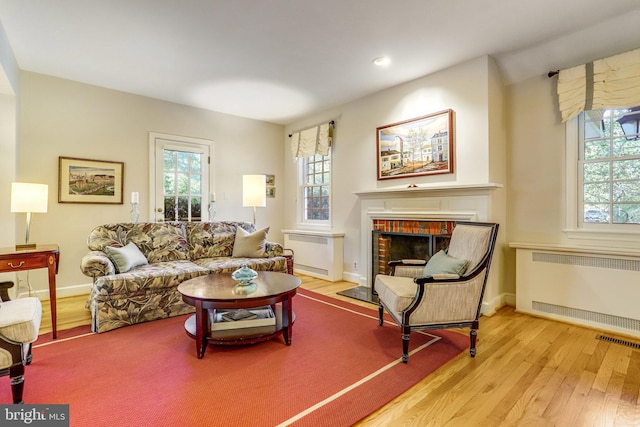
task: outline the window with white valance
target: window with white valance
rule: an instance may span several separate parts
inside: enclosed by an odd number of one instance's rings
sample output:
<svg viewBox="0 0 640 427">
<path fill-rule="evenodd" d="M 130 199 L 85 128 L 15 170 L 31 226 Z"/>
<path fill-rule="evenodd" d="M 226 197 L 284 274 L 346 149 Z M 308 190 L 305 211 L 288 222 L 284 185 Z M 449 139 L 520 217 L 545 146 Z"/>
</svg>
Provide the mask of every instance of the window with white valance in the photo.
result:
<svg viewBox="0 0 640 427">
<path fill-rule="evenodd" d="M 292 155 L 296 158 L 301 158 L 310 157 L 318 154 L 324 156 L 328 155 L 333 139 L 333 122 L 330 122 L 295 132 L 290 135 L 291 139 L 291 147 Z"/>
<path fill-rule="evenodd" d="M 559 105 L 563 123 L 585 110 L 600 109 L 617 109 L 634 107 L 640 105 L 640 48 L 589 63 L 559 71 L 557 89 Z"/>
</svg>

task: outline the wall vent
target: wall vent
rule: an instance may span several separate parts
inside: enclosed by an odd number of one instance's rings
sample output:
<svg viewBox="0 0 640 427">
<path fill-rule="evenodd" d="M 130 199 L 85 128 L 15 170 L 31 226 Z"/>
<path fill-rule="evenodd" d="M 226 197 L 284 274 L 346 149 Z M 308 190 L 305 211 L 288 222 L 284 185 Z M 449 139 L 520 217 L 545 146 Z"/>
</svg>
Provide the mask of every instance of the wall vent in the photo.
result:
<svg viewBox="0 0 640 427">
<path fill-rule="evenodd" d="M 636 349 L 640 349 L 640 343 L 637 343 L 608 336 L 602 335 L 597 335 L 596 339 L 605 341 L 629 347 Z"/>
<path fill-rule="evenodd" d="M 602 268 L 632 271 L 640 271 L 640 260 L 626 259 L 605 257 L 601 257 L 574 255 L 560 254 L 537 252 L 532 252 L 532 258 L 534 262 L 541 262 L 590 267 Z"/>
<path fill-rule="evenodd" d="M 631 331 L 640 332 L 640 320 L 617 316 L 596 312 L 574 308 L 545 303 L 537 301 L 532 301 L 532 306 L 533 310 L 565 317 L 570 318 L 577 319 L 594 323 L 613 326 Z"/>
</svg>

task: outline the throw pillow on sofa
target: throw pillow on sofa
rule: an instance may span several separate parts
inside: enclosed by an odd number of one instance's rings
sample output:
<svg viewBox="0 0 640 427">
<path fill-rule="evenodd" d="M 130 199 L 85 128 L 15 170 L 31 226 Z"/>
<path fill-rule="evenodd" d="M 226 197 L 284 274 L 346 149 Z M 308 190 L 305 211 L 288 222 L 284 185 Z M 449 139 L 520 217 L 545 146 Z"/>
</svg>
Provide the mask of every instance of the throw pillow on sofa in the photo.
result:
<svg viewBox="0 0 640 427">
<path fill-rule="evenodd" d="M 108 246 L 104 248 L 104 251 L 115 266 L 117 273 L 124 273 L 132 269 L 132 268 L 148 264 L 147 259 L 137 246 L 131 242 L 123 247 L 116 247 Z"/>
<path fill-rule="evenodd" d="M 429 259 L 423 271 L 423 276 L 431 276 L 445 274 L 451 274 L 459 276 L 464 273 L 469 261 L 456 258 L 448 255 L 442 249 Z"/>
<path fill-rule="evenodd" d="M 264 228 L 251 233 L 247 232 L 242 227 L 237 227 L 232 256 L 235 257 L 258 258 L 262 258 L 267 256 L 266 249 L 266 244 L 267 234 L 269 230 L 269 227 Z"/>
</svg>

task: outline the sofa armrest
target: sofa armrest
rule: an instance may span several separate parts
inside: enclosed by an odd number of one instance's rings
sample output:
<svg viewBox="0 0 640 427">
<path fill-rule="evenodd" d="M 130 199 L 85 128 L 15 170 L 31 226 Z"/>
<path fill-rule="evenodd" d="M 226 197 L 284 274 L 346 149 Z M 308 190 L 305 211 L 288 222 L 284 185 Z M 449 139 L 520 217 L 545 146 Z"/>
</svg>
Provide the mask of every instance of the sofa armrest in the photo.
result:
<svg viewBox="0 0 640 427">
<path fill-rule="evenodd" d="M 82 258 L 80 267 L 83 274 L 93 278 L 114 274 L 116 273 L 114 265 L 104 252 L 100 251 L 91 251 Z"/>
<path fill-rule="evenodd" d="M 275 242 L 271 242 L 267 241 L 266 243 L 265 241 L 265 250 L 267 254 L 267 257 L 271 258 L 274 257 L 283 256 L 284 254 L 284 250 L 283 246 L 279 243 Z"/>
</svg>

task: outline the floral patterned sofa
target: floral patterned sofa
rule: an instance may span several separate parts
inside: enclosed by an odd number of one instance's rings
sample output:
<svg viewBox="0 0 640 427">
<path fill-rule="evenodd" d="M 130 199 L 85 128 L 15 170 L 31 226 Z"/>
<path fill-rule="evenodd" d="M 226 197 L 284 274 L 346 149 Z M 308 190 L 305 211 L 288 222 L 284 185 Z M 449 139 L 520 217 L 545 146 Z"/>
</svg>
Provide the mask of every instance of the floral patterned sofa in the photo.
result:
<svg viewBox="0 0 640 427">
<path fill-rule="evenodd" d="M 87 241 L 90 252 L 82 258 L 81 269 L 84 274 L 93 278 L 93 285 L 86 305 L 92 315 L 92 331 L 103 332 L 129 325 L 193 312 L 194 308 L 183 302 L 177 287 L 183 281 L 214 272 L 232 272 L 245 263 L 254 270 L 287 272 L 287 268 L 282 245 L 265 240 L 268 229 L 256 230 L 253 224 L 244 222 L 219 222 L 123 223 L 101 225 L 92 230 Z M 134 244 L 138 253 L 145 263 L 124 272 L 118 272 L 112 256 L 114 250 L 124 249 Z M 254 240 L 263 231 L 262 249 L 255 256 L 249 257 L 233 253 L 237 228 L 242 228 L 240 236 L 253 236 Z M 237 249 L 242 245 L 235 243 Z"/>
</svg>

